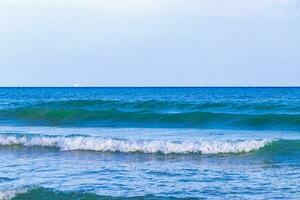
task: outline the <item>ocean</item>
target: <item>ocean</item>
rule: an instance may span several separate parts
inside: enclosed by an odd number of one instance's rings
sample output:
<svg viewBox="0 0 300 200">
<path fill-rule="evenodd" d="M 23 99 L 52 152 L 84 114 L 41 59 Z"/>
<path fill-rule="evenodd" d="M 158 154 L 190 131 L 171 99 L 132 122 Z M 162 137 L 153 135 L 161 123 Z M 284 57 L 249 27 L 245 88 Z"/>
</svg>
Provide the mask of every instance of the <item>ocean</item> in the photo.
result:
<svg viewBox="0 0 300 200">
<path fill-rule="evenodd" d="M 244 88 L 199 88 L 195 87 L 187 88 L 182 87 L 166 88 L 77 88 L 0 88 L 0 200 L 49 200 L 146 199 L 300 199 L 300 88 Z"/>
</svg>

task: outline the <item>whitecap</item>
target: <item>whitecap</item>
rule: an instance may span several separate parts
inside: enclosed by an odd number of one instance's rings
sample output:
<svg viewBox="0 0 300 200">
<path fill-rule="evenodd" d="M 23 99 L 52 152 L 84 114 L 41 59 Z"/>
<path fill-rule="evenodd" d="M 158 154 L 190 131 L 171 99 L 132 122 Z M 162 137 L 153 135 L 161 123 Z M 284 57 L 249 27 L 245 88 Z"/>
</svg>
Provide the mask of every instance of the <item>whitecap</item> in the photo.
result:
<svg viewBox="0 0 300 200">
<path fill-rule="evenodd" d="M 183 141 L 179 142 L 174 141 L 158 140 L 123 140 L 107 138 L 105 139 L 97 137 L 74 136 L 70 137 L 60 136 L 30 136 L 22 135 L 24 136 L 8 135 L 0 135 L 0 145 L 19 145 L 31 147 L 35 146 L 46 147 L 51 147 L 58 148 L 63 151 L 81 150 L 92 151 L 117 152 L 132 152 L 153 153 L 172 154 L 170 153 L 186 154 L 193 153 L 208 154 L 231 153 L 244 153 L 257 150 L 272 142 L 274 140 L 268 139 L 260 139 L 228 141 L 218 140 Z"/>
</svg>

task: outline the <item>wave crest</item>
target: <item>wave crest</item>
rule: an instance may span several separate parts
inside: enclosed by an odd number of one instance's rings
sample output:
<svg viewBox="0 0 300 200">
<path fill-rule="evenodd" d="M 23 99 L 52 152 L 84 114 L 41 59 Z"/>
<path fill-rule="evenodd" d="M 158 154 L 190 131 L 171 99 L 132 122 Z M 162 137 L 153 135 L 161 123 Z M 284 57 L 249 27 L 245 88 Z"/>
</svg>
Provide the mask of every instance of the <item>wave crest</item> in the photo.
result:
<svg viewBox="0 0 300 200">
<path fill-rule="evenodd" d="M 273 141 L 269 139 L 257 140 L 231 141 L 184 141 L 180 142 L 157 140 L 146 140 L 132 141 L 128 140 L 106 139 L 95 137 L 74 136 L 70 137 L 54 136 L 56 137 L 46 136 L 24 136 L 0 135 L 0 145 L 4 146 L 13 145 L 19 145 L 31 147 L 34 146 L 58 148 L 63 151 L 81 150 L 90 151 L 115 152 L 122 152 L 127 153 L 131 152 L 152 153 L 172 154 L 170 153 L 183 154 L 195 153 L 206 154 L 233 153 L 242 153 L 258 150 Z"/>
<path fill-rule="evenodd" d="M 182 197 L 182 198 L 162 196 L 147 195 L 139 196 L 130 196 L 132 197 L 124 196 L 112 196 L 100 195 L 92 193 L 88 193 L 77 191 L 65 192 L 67 191 L 62 191 L 51 189 L 40 187 L 35 188 L 29 189 L 23 192 L 16 192 L 16 194 L 9 199 L 13 199 L 23 200 L 48 199 L 54 200 L 71 199 L 80 199 L 101 200 L 105 199 L 108 200 L 136 200 L 140 199 L 147 200 L 158 200 L 162 199 L 171 200 L 190 199 L 188 200 L 196 199 L 198 198 L 190 197 Z M 1 199 L 0 197 L 0 200 L 10 200 L 8 199 Z"/>
<path fill-rule="evenodd" d="M 0 190 L 0 200 L 8 200 L 12 199 L 16 196 L 20 194 L 26 193 L 28 191 L 25 189 L 17 189 L 13 190 Z"/>
</svg>

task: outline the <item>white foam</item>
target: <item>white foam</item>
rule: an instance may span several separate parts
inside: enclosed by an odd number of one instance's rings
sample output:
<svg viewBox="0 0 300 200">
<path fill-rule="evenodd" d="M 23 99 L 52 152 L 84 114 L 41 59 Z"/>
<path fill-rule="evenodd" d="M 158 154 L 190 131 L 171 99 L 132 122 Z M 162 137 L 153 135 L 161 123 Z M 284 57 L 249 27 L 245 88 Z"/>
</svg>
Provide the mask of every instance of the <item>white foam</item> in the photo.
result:
<svg viewBox="0 0 300 200">
<path fill-rule="evenodd" d="M 30 146 L 53 147 L 58 148 L 63 151 L 78 150 L 103 151 L 116 152 L 126 152 L 161 153 L 165 154 L 176 153 L 186 154 L 191 153 L 212 154 L 225 153 L 235 153 L 248 152 L 260 149 L 273 140 L 268 139 L 235 141 L 223 141 L 219 140 L 205 141 L 202 140 L 198 141 L 185 141 L 179 142 L 160 140 L 140 140 L 136 141 L 128 140 L 106 139 L 95 137 L 71 136 L 73 137 L 54 136 L 56 137 L 44 136 L 26 136 L 0 135 L 0 145 L 17 145 Z"/>
<path fill-rule="evenodd" d="M 17 189 L 15 190 L 0 190 L 0 200 L 9 200 L 15 197 L 17 194 L 24 193 L 28 190 L 24 189 Z"/>
</svg>

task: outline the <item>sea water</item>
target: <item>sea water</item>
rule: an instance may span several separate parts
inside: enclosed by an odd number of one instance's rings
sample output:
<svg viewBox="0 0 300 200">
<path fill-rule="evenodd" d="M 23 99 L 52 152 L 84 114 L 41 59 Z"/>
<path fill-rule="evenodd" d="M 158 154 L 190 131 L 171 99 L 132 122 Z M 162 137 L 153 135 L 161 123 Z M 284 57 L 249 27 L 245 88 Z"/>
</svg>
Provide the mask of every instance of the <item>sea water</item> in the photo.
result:
<svg viewBox="0 0 300 200">
<path fill-rule="evenodd" d="M 0 88 L 0 199 L 31 199 L 154 199 L 300 199 L 300 88 Z"/>
</svg>

